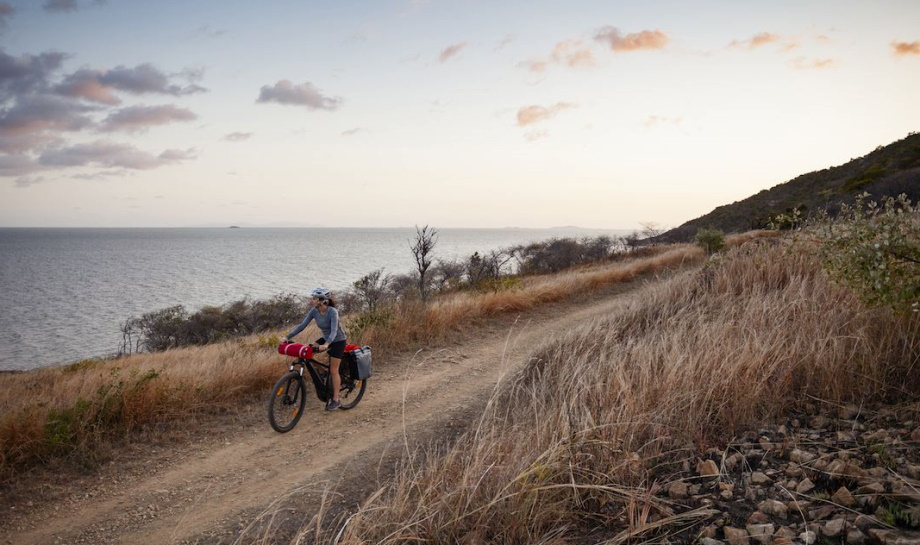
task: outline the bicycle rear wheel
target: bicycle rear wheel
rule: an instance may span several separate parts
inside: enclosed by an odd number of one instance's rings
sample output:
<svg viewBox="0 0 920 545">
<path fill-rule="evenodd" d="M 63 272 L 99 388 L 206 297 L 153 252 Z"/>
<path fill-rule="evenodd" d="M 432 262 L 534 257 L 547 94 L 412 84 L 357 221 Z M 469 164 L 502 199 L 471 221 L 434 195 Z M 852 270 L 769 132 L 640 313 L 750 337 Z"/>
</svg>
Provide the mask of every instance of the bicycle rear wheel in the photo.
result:
<svg viewBox="0 0 920 545">
<path fill-rule="evenodd" d="M 306 390 L 304 381 L 299 372 L 291 371 L 280 378 L 273 388 L 269 398 L 267 408 L 269 423 L 274 430 L 280 433 L 284 433 L 292 430 L 301 417 L 306 402 Z"/>
<path fill-rule="evenodd" d="M 353 379 L 348 371 L 348 365 L 341 365 L 340 370 L 341 384 L 339 398 L 340 396 L 341 409 L 346 410 L 354 408 L 362 399 L 367 387 L 367 381 Z"/>
</svg>

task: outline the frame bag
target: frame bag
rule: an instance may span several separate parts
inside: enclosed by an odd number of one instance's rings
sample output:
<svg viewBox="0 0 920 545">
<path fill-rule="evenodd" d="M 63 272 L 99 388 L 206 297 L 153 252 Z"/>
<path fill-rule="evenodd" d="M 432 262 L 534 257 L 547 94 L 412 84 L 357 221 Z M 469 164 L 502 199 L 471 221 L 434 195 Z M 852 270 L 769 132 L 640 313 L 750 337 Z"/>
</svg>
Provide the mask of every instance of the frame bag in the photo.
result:
<svg viewBox="0 0 920 545">
<path fill-rule="evenodd" d="M 357 380 L 366 380 L 372 376 L 372 355 L 370 346 L 366 346 L 349 352 L 349 366 L 352 377 Z"/>
</svg>

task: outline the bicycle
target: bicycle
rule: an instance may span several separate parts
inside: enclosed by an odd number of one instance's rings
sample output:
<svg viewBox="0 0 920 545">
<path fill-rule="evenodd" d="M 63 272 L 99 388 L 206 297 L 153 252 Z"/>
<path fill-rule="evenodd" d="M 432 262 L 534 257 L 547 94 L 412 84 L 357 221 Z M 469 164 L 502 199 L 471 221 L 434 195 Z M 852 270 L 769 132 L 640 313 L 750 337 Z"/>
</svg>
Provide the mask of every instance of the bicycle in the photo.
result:
<svg viewBox="0 0 920 545">
<path fill-rule="evenodd" d="M 313 358 L 314 354 L 321 353 L 312 345 L 300 345 L 289 343 L 279 346 L 279 353 L 290 355 L 292 351 L 297 354 L 288 371 L 275 384 L 268 400 L 267 410 L 269 422 L 274 430 L 280 433 L 286 433 L 295 427 L 302 415 L 306 403 L 307 389 L 303 374 L 305 368 L 310 377 L 318 399 L 325 404 L 331 397 L 331 380 L 329 372 L 330 366 Z M 366 391 L 367 381 L 354 379 L 351 374 L 346 355 L 341 361 L 339 371 L 341 382 L 339 393 L 342 410 L 348 410 L 357 406 Z M 360 347 L 353 345 L 347 345 L 346 352 Z"/>
</svg>

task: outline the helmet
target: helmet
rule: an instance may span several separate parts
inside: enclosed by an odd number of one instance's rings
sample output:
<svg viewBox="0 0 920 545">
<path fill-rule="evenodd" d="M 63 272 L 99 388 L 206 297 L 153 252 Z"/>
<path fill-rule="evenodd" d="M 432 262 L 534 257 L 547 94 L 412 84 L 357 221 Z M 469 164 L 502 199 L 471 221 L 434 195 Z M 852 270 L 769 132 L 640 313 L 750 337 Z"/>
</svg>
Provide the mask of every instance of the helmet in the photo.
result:
<svg viewBox="0 0 920 545">
<path fill-rule="evenodd" d="M 320 286 L 315 288 L 310 292 L 310 296 L 321 300 L 325 300 L 329 298 L 332 292 Z"/>
</svg>

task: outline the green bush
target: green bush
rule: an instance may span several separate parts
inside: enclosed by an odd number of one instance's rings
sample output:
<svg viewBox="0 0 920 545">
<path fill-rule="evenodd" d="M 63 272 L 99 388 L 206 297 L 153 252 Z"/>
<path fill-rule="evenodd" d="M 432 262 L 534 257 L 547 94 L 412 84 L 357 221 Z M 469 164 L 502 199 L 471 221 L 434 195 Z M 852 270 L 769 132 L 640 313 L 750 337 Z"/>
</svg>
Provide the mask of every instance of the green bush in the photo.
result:
<svg viewBox="0 0 920 545">
<path fill-rule="evenodd" d="M 724 248 L 725 244 L 725 240 L 724 233 L 720 230 L 716 229 L 702 228 L 697 231 L 695 238 L 695 243 L 699 246 L 708 254 L 713 254 Z"/>
<path fill-rule="evenodd" d="M 880 204 L 866 200 L 865 194 L 852 206 L 843 206 L 837 218 L 818 223 L 815 232 L 819 240 L 819 252 L 826 268 L 835 279 L 860 293 L 868 303 L 890 307 L 897 311 L 920 312 L 920 209 L 902 194 L 896 199 L 888 197 Z"/>
</svg>

